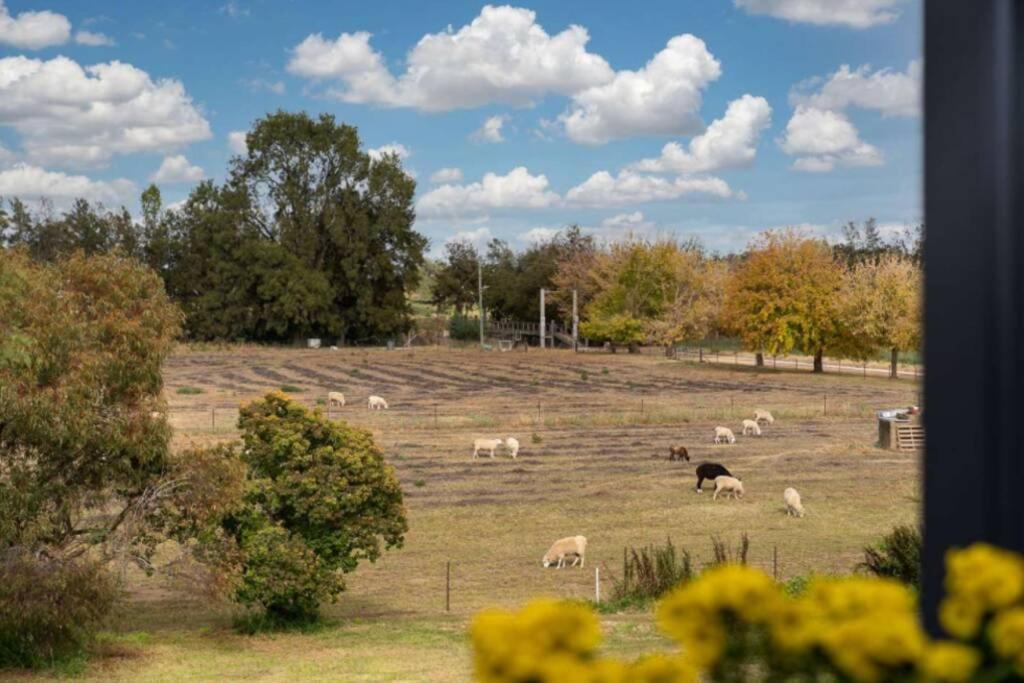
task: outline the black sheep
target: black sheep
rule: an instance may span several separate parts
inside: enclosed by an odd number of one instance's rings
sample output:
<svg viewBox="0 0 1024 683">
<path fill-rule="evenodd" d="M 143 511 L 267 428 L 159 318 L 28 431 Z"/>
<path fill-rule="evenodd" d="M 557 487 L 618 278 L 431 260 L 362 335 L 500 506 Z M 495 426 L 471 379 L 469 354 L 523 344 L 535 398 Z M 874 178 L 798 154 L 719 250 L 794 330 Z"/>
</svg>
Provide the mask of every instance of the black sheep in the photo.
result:
<svg viewBox="0 0 1024 683">
<path fill-rule="evenodd" d="M 702 493 L 702 484 L 705 479 L 713 481 L 717 476 L 734 476 L 723 465 L 716 463 L 709 463 L 705 462 L 697 466 L 696 471 L 697 481 L 696 488 L 696 492 Z"/>
</svg>

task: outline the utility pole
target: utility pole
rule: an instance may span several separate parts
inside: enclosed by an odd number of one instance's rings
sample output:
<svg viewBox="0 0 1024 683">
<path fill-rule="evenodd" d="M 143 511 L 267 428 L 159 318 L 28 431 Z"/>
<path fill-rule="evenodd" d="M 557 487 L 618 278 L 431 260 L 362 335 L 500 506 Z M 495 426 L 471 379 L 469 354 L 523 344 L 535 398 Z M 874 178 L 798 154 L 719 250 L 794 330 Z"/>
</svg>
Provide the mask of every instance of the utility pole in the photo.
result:
<svg viewBox="0 0 1024 683">
<path fill-rule="evenodd" d="M 546 322 L 545 311 L 545 292 L 544 288 L 540 288 L 540 320 L 539 324 L 540 342 L 540 348 L 545 349 Z"/>
<path fill-rule="evenodd" d="M 578 312 L 578 294 L 576 289 L 574 288 L 572 292 L 572 329 L 573 347 L 574 351 L 578 351 L 578 325 L 579 321 Z"/>
<path fill-rule="evenodd" d="M 483 291 L 482 278 L 482 263 L 479 254 L 477 254 L 478 268 L 478 296 L 479 318 L 479 339 L 481 348 L 484 348 L 484 313 L 482 291 Z"/>
</svg>

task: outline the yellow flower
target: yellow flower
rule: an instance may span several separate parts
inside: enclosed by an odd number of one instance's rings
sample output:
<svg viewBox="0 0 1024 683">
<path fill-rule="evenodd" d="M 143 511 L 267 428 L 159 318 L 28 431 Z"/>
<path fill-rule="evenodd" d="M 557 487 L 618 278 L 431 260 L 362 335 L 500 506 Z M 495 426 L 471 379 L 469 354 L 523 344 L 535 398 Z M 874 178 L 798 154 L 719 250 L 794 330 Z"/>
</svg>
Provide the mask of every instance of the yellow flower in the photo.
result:
<svg viewBox="0 0 1024 683">
<path fill-rule="evenodd" d="M 770 633 L 773 643 L 783 650 L 792 653 L 805 651 L 818 644 L 823 624 L 818 616 L 818 612 L 806 600 L 788 600 L 778 606 L 770 619 Z"/>
<path fill-rule="evenodd" d="M 698 678 L 697 671 L 685 660 L 678 656 L 652 655 L 637 661 L 627 669 L 624 679 L 624 683 L 696 683 Z"/>
<path fill-rule="evenodd" d="M 948 597 L 941 602 L 939 612 L 939 620 L 944 630 L 953 637 L 962 640 L 968 640 L 974 637 L 978 633 L 983 615 L 981 610 L 973 603 L 967 599 L 954 597 Z"/>
<path fill-rule="evenodd" d="M 951 641 L 941 641 L 929 645 L 918 663 L 918 667 L 922 677 L 925 681 L 941 683 L 959 683 L 969 680 L 974 673 L 981 661 L 981 654 L 972 647 Z"/>
<path fill-rule="evenodd" d="M 988 628 L 988 635 L 994 650 L 1002 659 L 1010 659 L 1024 656 L 1024 608 L 1013 608 L 997 614 Z"/>
<path fill-rule="evenodd" d="M 982 612 L 998 610 L 1017 603 L 1024 595 L 1024 560 L 1020 555 L 979 542 L 966 549 L 948 551 L 947 558 L 946 590 L 950 597 L 970 601 Z"/>
</svg>

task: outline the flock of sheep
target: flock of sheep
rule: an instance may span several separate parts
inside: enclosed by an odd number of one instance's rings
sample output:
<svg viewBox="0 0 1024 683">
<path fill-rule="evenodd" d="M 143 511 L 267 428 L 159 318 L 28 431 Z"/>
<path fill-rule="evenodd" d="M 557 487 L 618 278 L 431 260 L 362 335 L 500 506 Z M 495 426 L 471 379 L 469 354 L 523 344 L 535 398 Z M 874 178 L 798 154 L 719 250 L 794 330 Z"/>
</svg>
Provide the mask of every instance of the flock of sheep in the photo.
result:
<svg viewBox="0 0 1024 683">
<path fill-rule="evenodd" d="M 387 401 L 383 398 L 377 395 L 372 395 L 368 397 L 368 409 L 373 410 L 387 410 L 389 407 Z M 335 391 L 329 392 L 327 401 L 328 407 L 343 407 L 347 404 L 343 393 Z"/>
</svg>

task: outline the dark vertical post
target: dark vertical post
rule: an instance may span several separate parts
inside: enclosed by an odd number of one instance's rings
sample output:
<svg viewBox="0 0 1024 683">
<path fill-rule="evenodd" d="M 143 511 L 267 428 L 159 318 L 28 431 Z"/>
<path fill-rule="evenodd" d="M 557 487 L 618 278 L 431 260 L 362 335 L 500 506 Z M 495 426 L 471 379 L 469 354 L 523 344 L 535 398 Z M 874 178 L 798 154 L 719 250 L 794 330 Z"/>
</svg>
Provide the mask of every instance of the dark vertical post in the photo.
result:
<svg viewBox="0 0 1024 683">
<path fill-rule="evenodd" d="M 925 260 L 925 395 L 926 454 L 924 472 L 924 505 L 923 612 L 930 631 L 937 632 L 936 612 L 944 576 L 943 556 L 948 548 L 983 540 L 1017 550 L 1024 550 L 1024 501 L 1018 490 L 1024 478 L 1024 447 L 1019 430 L 1019 415 L 1024 405 L 1024 325 L 1024 229 L 1022 171 L 1021 63 L 1024 7 L 1012 0 L 934 0 L 925 4 Z"/>
<path fill-rule="evenodd" d="M 211 407 L 211 431 L 215 431 L 215 407 Z"/>
<path fill-rule="evenodd" d="M 450 599 L 451 577 L 451 561 L 449 560 L 446 565 L 446 597 L 445 606 L 446 612 L 450 612 Z"/>
<path fill-rule="evenodd" d="M 773 545 L 773 577 L 775 581 L 778 581 L 778 558 L 777 545 Z"/>
</svg>

